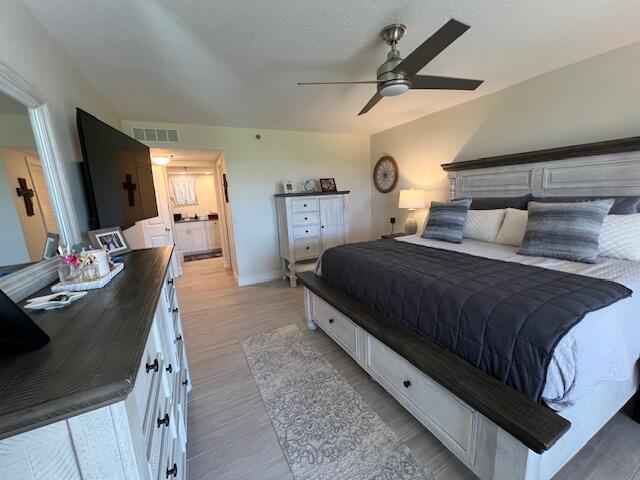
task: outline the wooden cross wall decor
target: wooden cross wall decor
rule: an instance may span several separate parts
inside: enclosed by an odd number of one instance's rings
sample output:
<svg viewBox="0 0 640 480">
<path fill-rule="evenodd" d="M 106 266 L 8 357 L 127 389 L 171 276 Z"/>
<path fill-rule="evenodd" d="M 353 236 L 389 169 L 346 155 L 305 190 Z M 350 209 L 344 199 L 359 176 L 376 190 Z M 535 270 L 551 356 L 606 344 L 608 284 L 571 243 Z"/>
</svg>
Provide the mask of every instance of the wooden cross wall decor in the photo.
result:
<svg viewBox="0 0 640 480">
<path fill-rule="evenodd" d="M 128 202 L 130 207 L 135 207 L 135 198 L 134 193 L 137 189 L 137 184 L 132 182 L 132 174 L 126 174 L 125 177 L 126 181 L 123 184 L 123 189 L 128 191 Z"/>
<path fill-rule="evenodd" d="M 35 214 L 33 206 L 33 202 L 34 190 L 29 188 L 28 189 L 26 178 L 18 178 L 19 187 L 16 188 L 17 196 L 22 197 L 24 201 L 26 210 L 27 216 L 34 216 Z"/>
</svg>

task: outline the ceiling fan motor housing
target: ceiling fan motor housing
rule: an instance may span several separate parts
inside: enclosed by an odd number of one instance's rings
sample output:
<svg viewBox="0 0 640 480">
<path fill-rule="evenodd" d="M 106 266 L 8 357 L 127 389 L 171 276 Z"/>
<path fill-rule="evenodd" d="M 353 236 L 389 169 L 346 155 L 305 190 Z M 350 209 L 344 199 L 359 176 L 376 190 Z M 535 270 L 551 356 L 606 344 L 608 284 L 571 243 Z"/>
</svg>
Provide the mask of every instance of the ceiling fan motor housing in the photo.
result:
<svg viewBox="0 0 640 480">
<path fill-rule="evenodd" d="M 383 96 L 394 96 L 402 94 L 411 88 L 411 81 L 404 73 L 392 71 L 401 63 L 403 59 L 400 55 L 399 51 L 394 48 L 387 54 L 387 59 L 377 70 L 377 79 L 383 83 L 378 83 L 378 92 Z"/>
</svg>

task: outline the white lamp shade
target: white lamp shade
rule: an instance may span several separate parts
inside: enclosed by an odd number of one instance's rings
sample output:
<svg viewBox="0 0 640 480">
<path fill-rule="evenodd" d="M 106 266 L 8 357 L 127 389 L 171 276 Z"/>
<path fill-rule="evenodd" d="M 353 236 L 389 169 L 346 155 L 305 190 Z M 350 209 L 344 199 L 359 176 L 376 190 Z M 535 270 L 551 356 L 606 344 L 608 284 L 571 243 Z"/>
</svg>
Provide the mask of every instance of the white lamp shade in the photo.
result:
<svg viewBox="0 0 640 480">
<path fill-rule="evenodd" d="M 417 190 L 411 189 L 409 190 L 401 190 L 400 192 L 399 203 L 398 208 L 409 209 L 419 209 L 425 207 L 425 201 L 424 190 Z"/>
</svg>

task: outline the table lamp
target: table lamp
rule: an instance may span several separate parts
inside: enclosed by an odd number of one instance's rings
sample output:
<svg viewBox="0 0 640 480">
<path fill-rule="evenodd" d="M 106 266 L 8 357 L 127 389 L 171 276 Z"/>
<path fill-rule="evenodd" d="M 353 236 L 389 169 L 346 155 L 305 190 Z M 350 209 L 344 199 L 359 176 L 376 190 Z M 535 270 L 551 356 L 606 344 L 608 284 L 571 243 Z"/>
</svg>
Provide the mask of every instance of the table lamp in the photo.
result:
<svg viewBox="0 0 640 480">
<path fill-rule="evenodd" d="M 417 223 L 412 213 L 417 209 L 426 207 L 425 206 L 424 190 L 405 189 L 400 191 L 398 208 L 409 209 L 409 216 L 407 219 L 404 227 L 405 233 L 411 235 L 417 233 Z"/>
</svg>

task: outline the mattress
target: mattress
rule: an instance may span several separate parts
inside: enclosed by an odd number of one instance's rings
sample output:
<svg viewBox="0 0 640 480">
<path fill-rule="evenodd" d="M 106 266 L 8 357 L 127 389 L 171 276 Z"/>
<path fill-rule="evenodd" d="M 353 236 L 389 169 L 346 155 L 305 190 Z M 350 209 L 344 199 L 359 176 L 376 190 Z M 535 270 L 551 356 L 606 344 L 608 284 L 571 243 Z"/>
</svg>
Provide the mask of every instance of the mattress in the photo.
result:
<svg viewBox="0 0 640 480">
<path fill-rule="evenodd" d="M 517 247 L 507 246 L 467 239 L 458 245 L 437 240 L 424 239 L 417 235 L 395 238 L 394 240 L 454 251 L 501 260 L 610 280 L 623 285 L 636 292 L 633 296 L 619 301 L 608 307 L 588 314 L 563 337 L 556 347 L 549 365 L 542 399 L 551 409 L 561 410 L 574 404 L 593 390 L 597 384 L 603 381 L 626 381 L 632 377 L 636 363 L 640 355 L 640 279 L 640 262 L 606 258 L 599 258 L 595 264 L 585 264 L 561 260 L 517 255 Z"/>
</svg>

